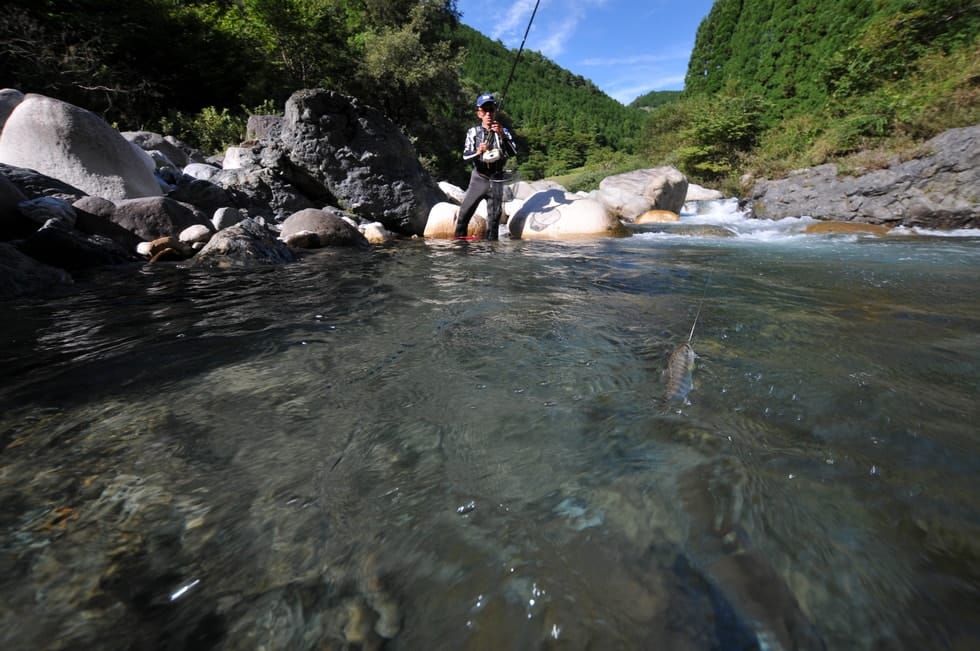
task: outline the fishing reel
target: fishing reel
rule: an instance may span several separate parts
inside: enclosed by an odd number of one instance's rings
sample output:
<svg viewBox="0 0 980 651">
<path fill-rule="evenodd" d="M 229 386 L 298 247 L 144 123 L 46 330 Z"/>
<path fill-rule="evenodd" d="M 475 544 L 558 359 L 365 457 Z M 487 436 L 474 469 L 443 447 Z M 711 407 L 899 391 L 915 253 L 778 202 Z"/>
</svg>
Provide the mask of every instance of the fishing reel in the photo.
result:
<svg viewBox="0 0 980 651">
<path fill-rule="evenodd" d="M 492 163 L 496 162 L 502 158 L 502 154 L 500 149 L 490 149 L 482 154 L 481 158 L 484 163 Z"/>
</svg>

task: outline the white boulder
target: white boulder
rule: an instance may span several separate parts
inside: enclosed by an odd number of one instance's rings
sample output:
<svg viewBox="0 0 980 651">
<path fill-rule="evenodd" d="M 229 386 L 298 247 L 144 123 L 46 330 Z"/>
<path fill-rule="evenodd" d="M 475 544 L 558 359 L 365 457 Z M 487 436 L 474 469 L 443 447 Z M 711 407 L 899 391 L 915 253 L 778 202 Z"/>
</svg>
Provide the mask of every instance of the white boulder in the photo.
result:
<svg viewBox="0 0 980 651">
<path fill-rule="evenodd" d="M 423 235 L 427 238 L 453 238 L 455 231 L 455 221 L 460 207 L 448 202 L 438 202 L 430 210 Z M 468 236 L 483 237 L 486 231 L 486 208 L 484 200 L 480 205 L 468 225 Z"/>
<path fill-rule="evenodd" d="M 630 222 L 640 215 L 651 209 L 666 210 L 679 213 L 683 207 L 689 184 L 685 176 L 674 167 L 665 166 L 656 168 L 642 169 L 607 177 L 600 182 L 599 190 L 591 194 L 593 198 L 604 203 L 612 212 Z"/>
<path fill-rule="evenodd" d="M 586 198 L 558 189 L 554 189 L 537 193 L 526 200 L 523 205 L 509 220 L 508 229 L 513 239 L 572 239 L 602 236 L 611 236 L 624 234 L 624 229 L 616 215 L 610 212 L 604 204 L 591 198 Z"/>
<path fill-rule="evenodd" d="M 59 100 L 36 94 L 28 94 L 12 111 L 0 133 L 0 162 L 32 169 L 72 185 L 92 195 L 114 200 L 162 195 L 162 191 L 152 172 L 147 169 L 146 161 L 122 135 L 94 113 Z"/>
</svg>

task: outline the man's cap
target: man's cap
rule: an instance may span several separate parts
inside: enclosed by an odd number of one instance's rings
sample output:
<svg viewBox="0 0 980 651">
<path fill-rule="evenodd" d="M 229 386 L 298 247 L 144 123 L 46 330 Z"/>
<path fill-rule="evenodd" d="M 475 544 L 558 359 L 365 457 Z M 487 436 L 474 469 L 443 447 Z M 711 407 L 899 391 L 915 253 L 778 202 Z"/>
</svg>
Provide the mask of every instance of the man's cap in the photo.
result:
<svg viewBox="0 0 980 651">
<path fill-rule="evenodd" d="M 485 93 L 478 96 L 476 100 L 476 107 L 479 108 L 487 104 L 492 104 L 496 107 L 496 101 L 493 95 L 489 93 Z"/>
</svg>

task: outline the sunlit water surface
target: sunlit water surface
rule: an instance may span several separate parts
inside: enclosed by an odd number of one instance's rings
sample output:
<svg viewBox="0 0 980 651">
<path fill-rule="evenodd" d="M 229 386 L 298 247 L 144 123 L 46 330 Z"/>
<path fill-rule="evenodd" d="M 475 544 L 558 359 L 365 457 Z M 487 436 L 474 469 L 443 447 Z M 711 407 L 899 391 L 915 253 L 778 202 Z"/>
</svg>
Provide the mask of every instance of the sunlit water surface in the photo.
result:
<svg viewBox="0 0 980 651">
<path fill-rule="evenodd" d="M 980 534 L 978 395 L 980 388 L 980 233 L 901 234 L 878 238 L 801 235 L 805 219 L 750 223 L 721 208 L 688 221 L 729 224 L 741 237 L 690 237 L 649 233 L 590 242 L 408 243 L 367 251 L 320 251 L 295 264 L 242 272 L 156 267 L 95 273 L 62 296 L 8 302 L 0 330 L 0 407 L 2 564 L 0 646 L 7 649 L 264 648 L 512 649 L 720 648 L 977 649 Z M 698 355 L 688 401 L 664 401 L 666 358 L 688 335 L 700 309 L 692 344 Z"/>
</svg>

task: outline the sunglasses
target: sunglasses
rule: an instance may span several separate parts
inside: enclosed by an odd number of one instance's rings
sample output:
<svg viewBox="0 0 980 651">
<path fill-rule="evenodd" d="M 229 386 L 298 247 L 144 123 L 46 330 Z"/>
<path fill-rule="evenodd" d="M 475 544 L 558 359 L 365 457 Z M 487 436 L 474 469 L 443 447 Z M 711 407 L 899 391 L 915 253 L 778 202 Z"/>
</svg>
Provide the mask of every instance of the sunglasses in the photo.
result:
<svg viewBox="0 0 980 651">
<path fill-rule="evenodd" d="M 483 112 L 488 113 L 492 113 L 496 111 L 496 105 L 492 104 L 486 104 L 480 107 L 480 108 Z"/>
</svg>

